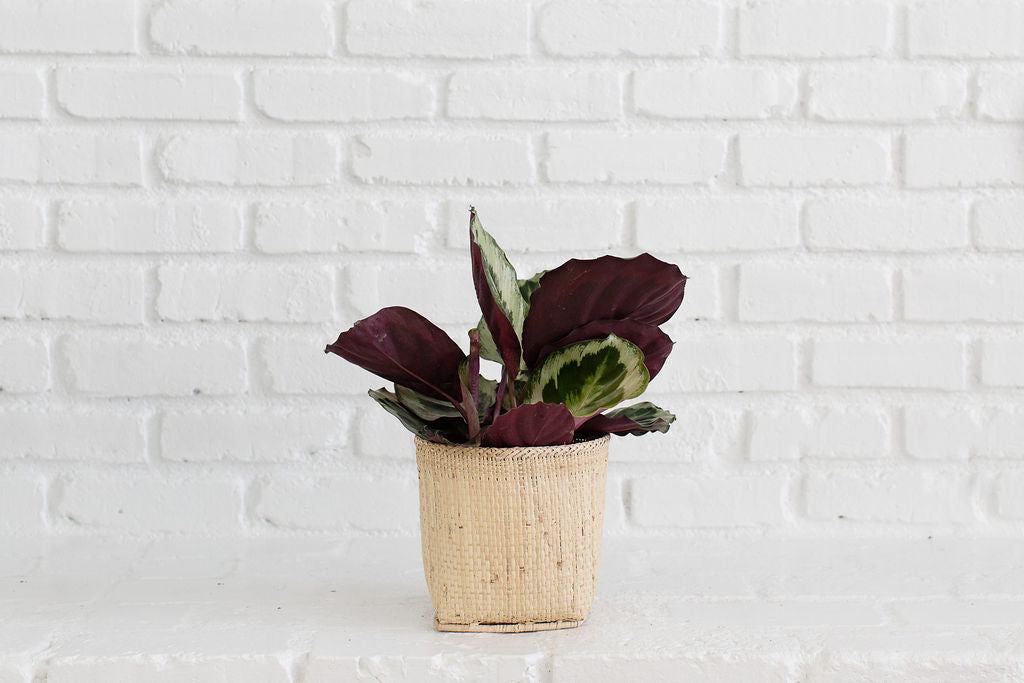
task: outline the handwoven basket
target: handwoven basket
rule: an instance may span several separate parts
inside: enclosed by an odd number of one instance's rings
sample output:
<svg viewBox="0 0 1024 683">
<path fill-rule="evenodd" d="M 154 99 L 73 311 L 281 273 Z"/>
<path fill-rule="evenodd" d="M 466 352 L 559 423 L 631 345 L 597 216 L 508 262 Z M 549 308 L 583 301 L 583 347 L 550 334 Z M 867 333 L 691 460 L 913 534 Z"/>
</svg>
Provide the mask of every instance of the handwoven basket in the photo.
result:
<svg viewBox="0 0 1024 683">
<path fill-rule="evenodd" d="M 601 545 L 609 436 L 563 446 L 492 448 L 442 445 L 416 438 L 423 561 L 427 584 L 435 610 L 434 628 L 444 631 L 520 632 L 577 627 L 589 613 L 595 594 Z"/>
</svg>

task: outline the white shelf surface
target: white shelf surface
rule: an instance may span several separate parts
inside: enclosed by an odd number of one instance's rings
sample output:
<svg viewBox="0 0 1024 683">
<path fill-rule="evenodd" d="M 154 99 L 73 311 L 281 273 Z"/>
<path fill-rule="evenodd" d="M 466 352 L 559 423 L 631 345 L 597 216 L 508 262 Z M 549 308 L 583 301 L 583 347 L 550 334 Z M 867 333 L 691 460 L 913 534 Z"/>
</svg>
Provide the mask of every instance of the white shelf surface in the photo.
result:
<svg viewBox="0 0 1024 683">
<path fill-rule="evenodd" d="M 418 538 L 274 538 L 119 541 L 77 537 L 44 539 L 0 538 L 0 683 L 160 681 L 542 681 L 1024 681 L 1024 541 L 1009 539 L 914 539 L 826 540 L 667 538 L 606 538 L 597 600 L 588 621 L 578 629 L 524 634 L 436 633 L 422 571 Z"/>
</svg>

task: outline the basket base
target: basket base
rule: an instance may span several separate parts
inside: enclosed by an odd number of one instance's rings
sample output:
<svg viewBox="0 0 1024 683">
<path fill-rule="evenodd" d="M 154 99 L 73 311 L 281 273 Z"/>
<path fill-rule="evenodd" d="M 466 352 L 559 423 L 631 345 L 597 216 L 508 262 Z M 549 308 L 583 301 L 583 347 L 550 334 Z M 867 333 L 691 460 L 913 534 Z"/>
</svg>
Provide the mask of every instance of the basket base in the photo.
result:
<svg viewBox="0 0 1024 683">
<path fill-rule="evenodd" d="M 566 620 L 546 622 L 500 623 L 476 623 L 466 624 L 441 622 L 435 614 L 434 621 L 434 628 L 439 631 L 460 632 L 483 632 L 516 633 L 573 628 L 580 626 L 584 620 Z"/>
</svg>

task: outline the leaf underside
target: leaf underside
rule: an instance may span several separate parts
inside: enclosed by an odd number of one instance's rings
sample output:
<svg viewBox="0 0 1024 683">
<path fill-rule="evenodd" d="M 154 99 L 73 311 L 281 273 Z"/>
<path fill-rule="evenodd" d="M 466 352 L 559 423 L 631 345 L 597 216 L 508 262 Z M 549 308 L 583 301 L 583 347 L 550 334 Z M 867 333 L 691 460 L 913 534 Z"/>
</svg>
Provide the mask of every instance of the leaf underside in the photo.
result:
<svg viewBox="0 0 1024 683">
<path fill-rule="evenodd" d="M 455 402 L 461 394 L 458 372 L 459 366 L 465 355 L 456 343 L 442 330 L 421 315 L 405 307 L 396 306 L 382 309 L 373 315 L 357 322 L 349 330 L 342 333 L 334 343 L 327 346 L 324 351 L 335 354 L 381 377 L 436 399 L 444 399 Z"/>
</svg>

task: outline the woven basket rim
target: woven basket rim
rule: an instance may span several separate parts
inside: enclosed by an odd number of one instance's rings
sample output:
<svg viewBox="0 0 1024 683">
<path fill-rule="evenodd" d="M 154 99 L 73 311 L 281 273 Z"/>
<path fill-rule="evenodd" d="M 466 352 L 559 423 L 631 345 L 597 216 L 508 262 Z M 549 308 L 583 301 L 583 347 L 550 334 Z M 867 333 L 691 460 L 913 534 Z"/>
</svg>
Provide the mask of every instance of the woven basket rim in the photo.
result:
<svg viewBox="0 0 1024 683">
<path fill-rule="evenodd" d="M 414 440 L 417 445 L 421 443 L 430 447 L 451 451 L 469 451 L 485 455 L 489 454 L 495 456 L 523 450 L 540 451 L 555 454 L 560 452 L 577 451 L 581 448 L 600 447 L 610 441 L 611 434 L 606 434 L 597 438 L 566 444 L 543 446 L 527 446 L 489 447 L 459 444 L 445 444 L 429 441 L 414 434 Z"/>
</svg>

